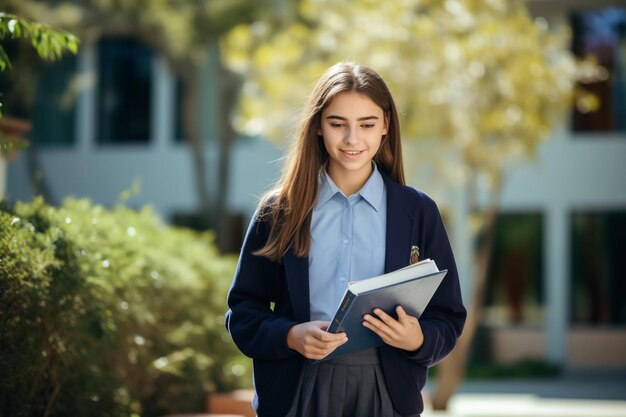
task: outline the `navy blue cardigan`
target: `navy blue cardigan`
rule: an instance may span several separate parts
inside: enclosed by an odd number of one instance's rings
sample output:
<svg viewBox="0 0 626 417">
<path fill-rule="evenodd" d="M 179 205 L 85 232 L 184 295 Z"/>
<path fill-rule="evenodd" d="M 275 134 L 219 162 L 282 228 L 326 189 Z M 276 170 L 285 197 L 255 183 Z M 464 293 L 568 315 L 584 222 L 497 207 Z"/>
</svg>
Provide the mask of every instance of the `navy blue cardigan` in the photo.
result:
<svg viewBox="0 0 626 417">
<path fill-rule="evenodd" d="M 255 213 L 246 235 L 233 282 L 228 295 L 229 310 L 226 314 L 226 326 L 238 348 L 253 360 L 254 383 L 256 394 L 253 405 L 259 417 L 284 416 L 290 407 L 302 368 L 307 359 L 287 346 L 287 332 L 296 324 L 310 321 L 309 306 L 308 257 L 298 257 L 290 250 L 280 262 L 273 262 L 264 257 L 251 254 L 265 245 L 269 232 L 269 223 L 259 220 Z M 453 349 L 465 323 L 466 311 L 462 302 L 457 271 L 453 255 L 439 211 L 434 201 L 423 192 L 397 183 L 383 175 L 387 189 L 387 221 L 385 271 L 389 272 L 410 264 L 411 246 L 418 246 L 421 259 L 432 258 L 440 269 L 449 269 L 447 274 L 420 320 L 424 336 L 424 345 L 415 352 L 408 352 L 387 345 L 377 348 L 387 387 L 394 407 L 402 415 L 420 414 L 424 409 L 421 391 L 427 379 L 427 368 L 442 360 Z"/>
</svg>

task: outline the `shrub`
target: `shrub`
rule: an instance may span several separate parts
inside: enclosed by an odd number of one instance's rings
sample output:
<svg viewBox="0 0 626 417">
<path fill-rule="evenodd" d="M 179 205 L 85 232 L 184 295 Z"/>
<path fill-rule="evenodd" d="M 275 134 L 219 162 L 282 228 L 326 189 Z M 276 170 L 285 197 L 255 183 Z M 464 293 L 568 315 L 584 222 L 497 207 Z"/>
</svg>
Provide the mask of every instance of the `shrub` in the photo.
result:
<svg viewBox="0 0 626 417">
<path fill-rule="evenodd" d="M 85 200 L 69 199 L 57 209 L 36 198 L 32 203 L 18 203 L 13 207 L 0 208 L 0 416 L 149 416 L 203 410 L 207 392 L 233 389 L 249 379 L 249 362 L 237 352 L 223 326 L 226 293 L 235 267 L 235 258 L 218 255 L 211 234 L 166 226 L 149 207 L 137 211 L 121 206 L 109 210 Z"/>
</svg>

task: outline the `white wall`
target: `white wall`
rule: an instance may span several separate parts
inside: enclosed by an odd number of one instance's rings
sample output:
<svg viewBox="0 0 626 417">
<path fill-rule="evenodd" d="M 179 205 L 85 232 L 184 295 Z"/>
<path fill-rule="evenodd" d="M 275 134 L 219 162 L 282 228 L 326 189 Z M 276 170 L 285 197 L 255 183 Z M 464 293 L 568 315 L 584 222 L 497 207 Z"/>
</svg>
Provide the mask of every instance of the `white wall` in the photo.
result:
<svg viewBox="0 0 626 417">
<path fill-rule="evenodd" d="M 129 204 L 135 206 L 150 204 L 167 219 L 174 211 L 193 212 L 198 206 L 191 154 L 186 146 L 172 146 L 167 149 L 157 150 L 146 147 L 108 147 L 85 152 L 75 149 L 59 150 L 45 149 L 40 151 L 40 159 L 46 179 L 54 196 L 60 198 L 65 196 L 90 197 L 94 202 L 109 206 L 116 203 L 122 191 L 130 188 L 135 179 L 140 180 L 141 194 L 129 200 Z M 268 188 L 279 173 L 279 163 L 270 163 L 280 157 L 280 152 L 272 145 L 262 140 L 246 138 L 237 142 L 233 149 L 233 159 L 231 167 L 231 193 L 227 204 L 232 210 L 251 215 L 262 191 Z M 20 200 L 27 201 L 33 197 L 33 190 L 30 185 L 25 153 L 9 165 L 7 190 L 10 201 Z M 207 173 L 211 194 L 215 193 L 216 147 L 214 142 L 206 148 Z"/>
</svg>

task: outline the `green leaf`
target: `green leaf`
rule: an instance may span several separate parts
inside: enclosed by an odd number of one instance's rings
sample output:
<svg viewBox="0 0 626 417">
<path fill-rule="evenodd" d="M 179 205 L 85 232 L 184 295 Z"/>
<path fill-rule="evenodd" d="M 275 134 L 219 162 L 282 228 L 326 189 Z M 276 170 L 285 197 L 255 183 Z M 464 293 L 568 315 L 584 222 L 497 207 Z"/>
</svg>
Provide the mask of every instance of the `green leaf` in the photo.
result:
<svg viewBox="0 0 626 417">
<path fill-rule="evenodd" d="M 18 23 L 17 19 L 12 19 L 8 22 L 7 27 L 10 33 L 15 33 L 15 27 Z"/>
<path fill-rule="evenodd" d="M 10 60 L 4 48 L 0 44 L 0 72 L 5 70 L 8 66 L 10 69 L 11 65 Z"/>
<path fill-rule="evenodd" d="M 45 60 L 54 60 L 60 58 L 65 50 L 75 54 L 78 52 L 78 38 L 67 32 L 49 27 L 38 22 L 29 22 L 16 16 L 0 13 L 0 39 L 10 36 L 14 38 L 30 38 L 30 42 L 33 47 L 41 58 Z M 0 70 L 4 70 L 8 65 L 0 61 Z M 6 53 L 0 54 L 0 58 L 7 62 Z"/>
<path fill-rule="evenodd" d="M 22 35 L 22 24 L 20 20 L 15 20 L 15 24 L 13 29 L 14 35 L 15 37 L 20 38 Z"/>
<path fill-rule="evenodd" d="M 78 38 L 72 35 L 66 35 L 67 37 L 67 46 L 70 51 L 74 54 L 76 54 L 78 50 L 78 44 L 79 42 Z"/>
</svg>

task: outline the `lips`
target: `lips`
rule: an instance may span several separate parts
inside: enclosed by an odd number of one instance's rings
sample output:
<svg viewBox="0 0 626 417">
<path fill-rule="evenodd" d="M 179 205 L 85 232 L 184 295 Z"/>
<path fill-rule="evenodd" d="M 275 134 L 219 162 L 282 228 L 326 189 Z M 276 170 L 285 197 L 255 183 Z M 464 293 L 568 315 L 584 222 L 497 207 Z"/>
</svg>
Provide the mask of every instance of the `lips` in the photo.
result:
<svg viewBox="0 0 626 417">
<path fill-rule="evenodd" d="M 349 158 L 353 158 L 357 157 L 362 153 L 365 151 L 354 150 L 356 151 L 348 150 L 340 150 L 341 153 L 345 156 Z"/>
</svg>

